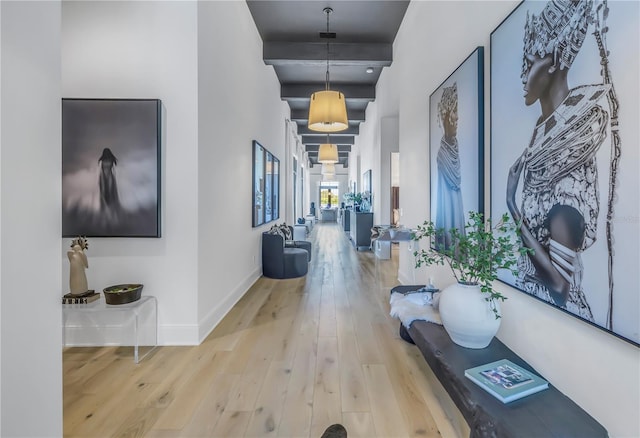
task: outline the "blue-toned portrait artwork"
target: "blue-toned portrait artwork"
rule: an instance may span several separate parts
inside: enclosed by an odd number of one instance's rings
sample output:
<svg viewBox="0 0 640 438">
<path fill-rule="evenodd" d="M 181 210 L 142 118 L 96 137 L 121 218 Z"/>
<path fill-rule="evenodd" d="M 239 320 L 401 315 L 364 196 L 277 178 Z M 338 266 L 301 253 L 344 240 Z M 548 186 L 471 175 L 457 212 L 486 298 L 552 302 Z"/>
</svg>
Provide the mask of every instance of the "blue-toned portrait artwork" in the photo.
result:
<svg viewBox="0 0 640 438">
<path fill-rule="evenodd" d="M 451 244 L 450 230 L 454 228 L 463 234 L 469 211 L 483 212 L 483 153 L 484 149 L 483 84 L 483 48 L 479 46 L 430 96 L 430 116 L 429 120 L 430 136 L 429 142 L 430 146 L 431 192 L 431 220 L 437 228 L 443 230 L 436 238 L 436 249 L 447 249 Z"/>
</svg>

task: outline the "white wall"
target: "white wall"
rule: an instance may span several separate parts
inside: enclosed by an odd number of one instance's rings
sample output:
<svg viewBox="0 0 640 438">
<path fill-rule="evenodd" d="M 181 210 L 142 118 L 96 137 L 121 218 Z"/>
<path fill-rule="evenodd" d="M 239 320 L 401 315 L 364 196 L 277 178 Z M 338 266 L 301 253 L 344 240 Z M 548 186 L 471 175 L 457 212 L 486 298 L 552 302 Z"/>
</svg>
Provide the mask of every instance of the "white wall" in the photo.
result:
<svg viewBox="0 0 640 438">
<path fill-rule="evenodd" d="M 485 175 L 489 175 L 489 65 L 490 33 L 515 7 L 519 2 L 486 1 L 448 2 L 442 1 L 418 2 L 410 4 L 394 44 L 394 63 L 382 76 L 378 86 L 378 94 L 389 95 L 391 89 L 397 90 L 400 139 L 401 206 L 404 214 L 400 221 L 408 226 L 414 226 L 429 217 L 428 95 L 478 46 L 485 45 L 485 133 Z M 640 410 L 640 351 L 633 346 L 511 288 L 503 284 L 496 284 L 496 288 L 509 298 L 503 305 L 503 321 L 498 337 L 539 371 L 551 382 L 604 425 L 612 436 L 640 437 L 638 417 Z M 406 283 L 423 283 L 432 274 L 439 286 L 452 280 L 440 270 L 414 272 L 412 256 L 403 243 L 400 253 L 399 279 Z M 490 207 L 488 178 L 485 184 L 486 211 Z M 393 105 L 388 105 L 385 111 L 393 111 Z"/>
<path fill-rule="evenodd" d="M 281 160 L 280 187 L 280 224 L 287 217 L 285 191 L 288 175 L 283 172 L 290 157 L 285 157 L 285 120 L 289 115 L 286 103 L 280 100 L 280 86 L 273 68 L 262 61 L 262 43 L 248 8 L 245 2 L 198 2 L 198 66 L 199 132 L 198 165 L 199 169 L 198 262 L 199 281 L 198 318 L 201 327 L 200 340 L 208 333 L 261 274 L 261 233 L 272 226 L 274 222 L 252 229 L 252 140 L 256 140 Z"/>
<path fill-rule="evenodd" d="M 391 153 L 399 151 L 399 127 L 397 94 L 393 92 L 393 82 L 388 80 L 383 87 L 376 90 L 377 96 L 376 101 L 368 104 L 366 112 L 366 121 L 360 125 L 360 133 L 357 137 L 353 149 L 354 155 L 360 156 L 360 163 L 361 167 L 358 173 L 350 169 L 350 178 L 358 180 L 358 191 L 362 191 L 362 174 L 372 168 L 372 181 L 374 224 L 390 224 L 391 220 L 390 208 L 391 196 Z M 388 69 L 384 69 L 381 78 L 388 74 Z"/>
<path fill-rule="evenodd" d="M 60 151 L 60 2 L 0 2 L 1 20 L 1 123 L 0 153 L 1 157 L 0 238 L 2 242 L 0 270 L 2 274 L 0 285 L 2 306 L 1 325 L 1 426 L 0 435 L 8 437 L 47 437 L 62 436 L 62 355 L 60 267 L 61 196 L 60 181 L 61 164 Z"/>
<path fill-rule="evenodd" d="M 377 219 L 374 221 L 379 224 L 391 224 L 391 207 L 392 153 L 399 151 L 399 120 L 397 116 L 393 117 L 387 116 L 380 119 L 381 140 L 380 149 L 380 163 L 378 185 L 375 190 L 377 201 L 375 201 L 377 206 Z"/>
<path fill-rule="evenodd" d="M 113 98 L 160 98 L 163 105 L 161 175 L 162 238 L 90 238 L 87 275 L 90 288 L 100 290 L 107 286 L 124 282 L 139 282 L 145 285 L 143 294 L 156 295 L 159 305 L 159 337 L 162 344 L 194 344 L 198 342 L 198 189 L 198 27 L 196 2 L 164 1 L 139 2 L 81 1 L 62 3 L 62 97 Z M 68 262 L 64 254 L 69 242 L 62 239 L 62 289 L 68 288 Z"/>
</svg>

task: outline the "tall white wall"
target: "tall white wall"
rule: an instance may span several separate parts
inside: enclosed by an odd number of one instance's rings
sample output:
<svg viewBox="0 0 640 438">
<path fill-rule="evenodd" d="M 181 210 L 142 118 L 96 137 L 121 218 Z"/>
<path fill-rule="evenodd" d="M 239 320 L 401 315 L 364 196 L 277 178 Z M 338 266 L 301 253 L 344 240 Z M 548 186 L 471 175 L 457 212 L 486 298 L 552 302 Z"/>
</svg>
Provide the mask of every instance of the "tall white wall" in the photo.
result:
<svg viewBox="0 0 640 438">
<path fill-rule="evenodd" d="M 391 154 L 399 151 L 399 120 L 397 116 L 395 117 L 382 117 L 380 120 L 381 141 L 380 148 L 380 163 L 378 185 L 375 190 L 377 200 L 376 202 L 378 217 L 375 222 L 379 224 L 391 224 L 391 167 Z"/>
<path fill-rule="evenodd" d="M 286 217 L 285 189 L 288 177 L 284 170 L 290 157 L 285 155 L 285 121 L 288 116 L 288 107 L 280 99 L 280 86 L 273 68 L 262 61 L 262 43 L 246 2 L 198 2 L 198 118 L 199 122 L 198 173 L 198 269 L 199 273 L 198 318 L 201 328 L 200 338 L 206 335 L 261 274 L 261 233 L 272 226 L 274 222 L 252 229 L 252 140 L 256 140 L 277 157 L 281 164 L 280 187 L 280 224 Z"/>
<path fill-rule="evenodd" d="M 162 238 L 91 238 L 88 252 L 89 266 L 87 273 L 90 288 L 100 290 L 107 286 L 124 282 L 139 282 L 145 285 L 143 293 L 156 296 L 159 304 L 159 337 L 162 344 L 194 344 L 198 342 L 198 191 L 198 36 L 197 3 L 177 1 L 123 2 L 101 1 L 62 2 L 62 97 L 95 98 L 160 98 L 163 103 L 161 173 Z M 68 287 L 68 261 L 62 254 L 62 290 Z M 63 252 L 68 245 L 67 239 L 62 242 Z"/>
<path fill-rule="evenodd" d="M 0 435 L 8 437 L 47 437 L 62 436 L 62 354 L 60 269 L 61 195 L 60 177 L 61 167 L 60 144 L 60 2 L 0 2 L 1 55 L 0 82 L 1 105 L 0 170 L 0 238 L 2 243 L 0 255 L 1 345 L 2 349 L 0 386 L 1 424 Z"/>
<path fill-rule="evenodd" d="M 520 3 L 511 1 L 456 1 L 410 2 L 410 4 L 394 44 L 394 64 L 386 69 L 378 85 L 377 95 L 391 95 L 390 90 L 397 90 L 398 98 L 397 109 L 391 104 L 384 107 L 387 112 L 395 111 L 399 115 L 400 157 L 402 223 L 412 227 L 429 217 L 428 95 L 478 46 L 485 46 L 485 130 L 486 134 L 485 187 L 486 211 L 489 207 L 489 88 L 490 32 Z M 552 383 L 604 425 L 612 436 L 640 437 L 640 425 L 637 414 L 640 410 L 640 351 L 634 346 L 500 283 L 495 287 L 509 298 L 503 305 L 503 318 L 498 337 L 539 371 Z M 422 283 L 432 274 L 440 286 L 452 280 L 440 270 L 413 272 L 413 258 L 403 243 L 400 253 L 399 279 L 405 283 Z"/>
</svg>

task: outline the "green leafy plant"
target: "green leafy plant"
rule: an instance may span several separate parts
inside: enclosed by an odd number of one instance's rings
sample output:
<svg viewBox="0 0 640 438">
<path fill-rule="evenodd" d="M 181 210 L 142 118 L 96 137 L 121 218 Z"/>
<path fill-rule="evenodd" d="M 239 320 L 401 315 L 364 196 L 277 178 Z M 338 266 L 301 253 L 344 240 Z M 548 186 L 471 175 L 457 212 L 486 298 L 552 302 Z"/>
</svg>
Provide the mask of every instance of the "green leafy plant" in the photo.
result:
<svg viewBox="0 0 640 438">
<path fill-rule="evenodd" d="M 492 224 L 490 219 L 484 221 L 482 213 L 474 212 L 469 212 L 469 219 L 465 226 L 464 232 L 454 228 L 447 230 L 441 228 L 437 229 L 433 222 L 425 221 L 412 235 L 412 239 L 418 241 L 427 238 L 430 243 L 430 249 L 423 249 L 414 252 L 416 267 L 435 265 L 448 265 L 457 281 L 462 284 L 473 285 L 479 285 L 481 292 L 486 293 L 485 300 L 491 302 L 495 300 L 505 301 L 506 297 L 492 288 L 492 282 L 497 279 L 498 269 L 507 269 L 515 275 L 518 257 L 533 251 L 529 248 L 523 247 L 519 238 L 519 225 L 511 220 L 508 214 L 504 214 L 497 224 Z M 445 246 L 442 242 L 447 232 L 450 237 L 449 243 Z M 495 307 L 492 307 L 497 319 L 500 317 Z"/>
<path fill-rule="evenodd" d="M 343 198 L 346 203 L 352 205 L 357 204 L 361 204 L 363 200 L 368 200 L 369 196 L 370 196 L 369 192 L 357 192 L 359 193 L 348 192 L 343 195 Z"/>
</svg>

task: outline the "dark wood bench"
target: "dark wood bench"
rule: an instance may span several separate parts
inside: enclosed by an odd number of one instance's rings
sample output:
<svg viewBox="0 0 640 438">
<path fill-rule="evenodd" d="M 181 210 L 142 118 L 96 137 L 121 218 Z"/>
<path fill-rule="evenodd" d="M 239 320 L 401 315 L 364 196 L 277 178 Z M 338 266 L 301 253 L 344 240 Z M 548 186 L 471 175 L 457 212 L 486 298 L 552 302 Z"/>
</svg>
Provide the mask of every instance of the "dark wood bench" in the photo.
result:
<svg viewBox="0 0 640 438">
<path fill-rule="evenodd" d="M 542 375 L 495 337 L 485 349 L 468 349 L 454 344 L 442 326 L 424 321 L 415 321 L 407 328 L 401 325 L 401 335 L 404 340 L 408 336 L 419 349 L 436 376 L 469 425 L 471 437 L 573 437 L 580 438 L 609 436 L 606 429 L 587 413 L 550 383 L 546 390 L 506 404 L 498 400 L 464 376 L 464 370 L 501 359 L 508 359 L 520 366 L 536 374 Z M 423 286 L 395 286 L 390 292 L 406 292 Z"/>
</svg>

